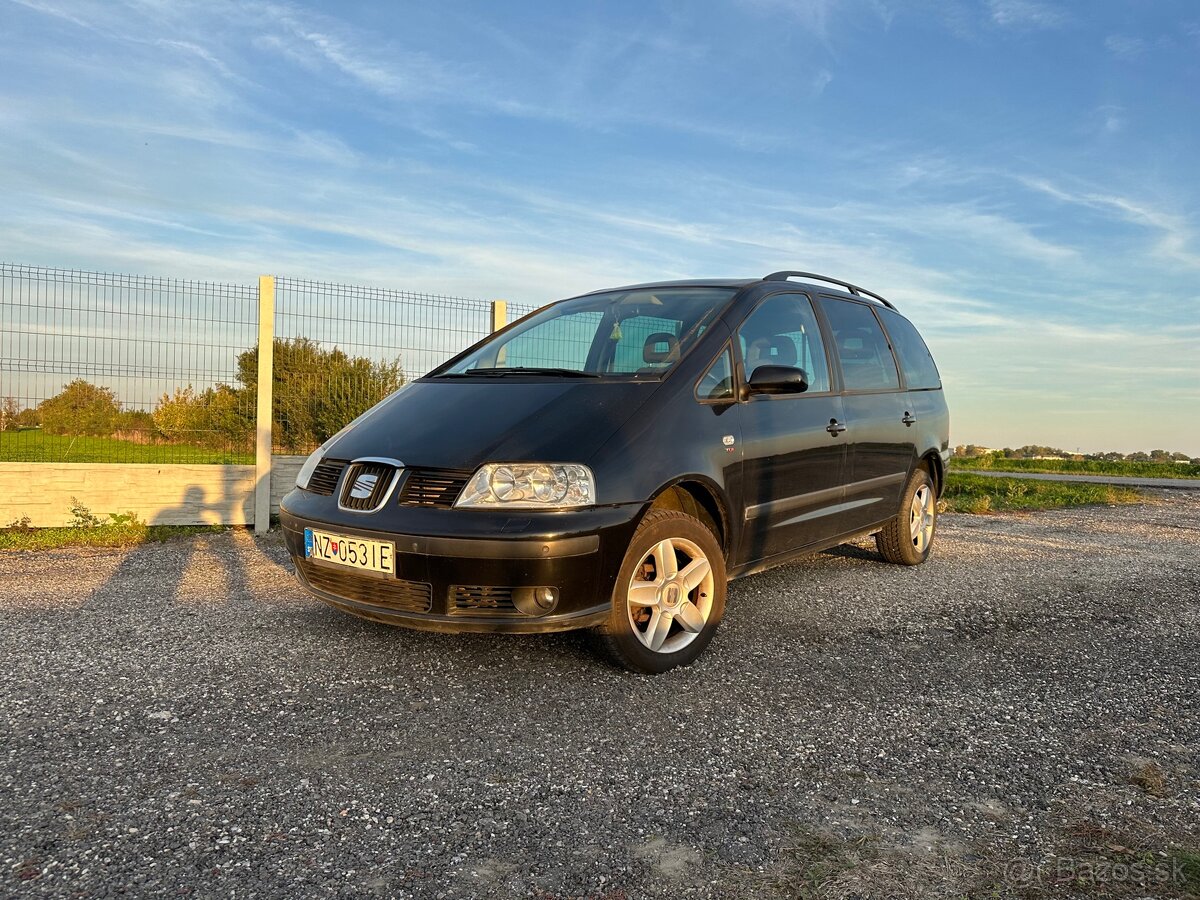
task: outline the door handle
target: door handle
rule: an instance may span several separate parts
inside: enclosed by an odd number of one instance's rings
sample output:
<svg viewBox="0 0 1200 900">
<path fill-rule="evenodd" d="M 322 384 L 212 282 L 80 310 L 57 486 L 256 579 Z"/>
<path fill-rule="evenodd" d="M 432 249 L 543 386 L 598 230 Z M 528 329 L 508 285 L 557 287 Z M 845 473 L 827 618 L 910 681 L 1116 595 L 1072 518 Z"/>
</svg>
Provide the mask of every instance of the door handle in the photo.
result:
<svg viewBox="0 0 1200 900">
<path fill-rule="evenodd" d="M 846 430 L 846 426 L 842 424 L 835 418 L 831 418 L 829 425 L 827 426 L 825 430 L 835 437 Z"/>
<path fill-rule="evenodd" d="M 906 411 L 904 415 L 901 420 L 906 426 L 911 426 L 917 421 L 916 417 L 911 414 L 911 412 Z"/>
</svg>

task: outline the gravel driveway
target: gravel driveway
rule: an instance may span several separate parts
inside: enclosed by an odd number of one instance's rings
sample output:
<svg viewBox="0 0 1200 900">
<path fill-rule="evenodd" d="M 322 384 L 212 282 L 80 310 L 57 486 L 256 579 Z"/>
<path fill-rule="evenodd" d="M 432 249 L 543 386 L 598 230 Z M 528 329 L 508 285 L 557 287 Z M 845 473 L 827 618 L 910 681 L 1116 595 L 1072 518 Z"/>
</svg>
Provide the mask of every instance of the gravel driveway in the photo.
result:
<svg viewBox="0 0 1200 900">
<path fill-rule="evenodd" d="M 1200 888 L 1200 496 L 1165 493 L 1144 505 L 1021 515 L 945 516 L 931 562 L 917 570 L 886 566 L 866 547 L 848 547 L 732 584 L 726 620 L 707 654 L 691 668 L 650 679 L 615 670 L 594 653 L 586 635 L 499 637 L 416 634 L 347 618 L 303 596 L 291 578 L 280 541 L 239 532 L 120 551 L 75 550 L 0 554 L 0 895 L 553 897 L 764 896 L 1092 896 L 1183 897 Z"/>
</svg>

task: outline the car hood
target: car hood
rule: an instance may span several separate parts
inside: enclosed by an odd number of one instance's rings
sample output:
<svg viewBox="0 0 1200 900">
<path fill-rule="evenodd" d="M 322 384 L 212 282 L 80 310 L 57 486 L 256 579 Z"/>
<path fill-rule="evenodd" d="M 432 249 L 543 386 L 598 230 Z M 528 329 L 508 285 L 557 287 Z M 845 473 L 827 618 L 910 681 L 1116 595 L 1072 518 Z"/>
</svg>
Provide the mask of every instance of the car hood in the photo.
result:
<svg viewBox="0 0 1200 900">
<path fill-rule="evenodd" d="M 424 380 L 410 383 L 377 406 L 346 433 L 333 440 L 326 456 L 343 459 L 377 456 L 395 459 L 410 467 L 473 469 L 486 462 L 533 461 L 589 463 L 594 452 L 649 399 L 659 386 L 657 381 L 637 382 L 557 380 L 545 381 L 482 379 L 478 381 Z"/>
</svg>

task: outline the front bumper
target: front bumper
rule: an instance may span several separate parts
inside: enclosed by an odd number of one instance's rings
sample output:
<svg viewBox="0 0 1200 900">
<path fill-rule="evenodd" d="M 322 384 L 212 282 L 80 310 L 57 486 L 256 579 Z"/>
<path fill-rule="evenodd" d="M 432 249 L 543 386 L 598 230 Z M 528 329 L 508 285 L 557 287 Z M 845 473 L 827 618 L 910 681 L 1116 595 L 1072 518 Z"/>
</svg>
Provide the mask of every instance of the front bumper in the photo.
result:
<svg viewBox="0 0 1200 900">
<path fill-rule="evenodd" d="M 599 625 L 608 615 L 615 577 L 643 507 L 638 504 L 549 512 L 392 508 L 366 515 L 339 510 L 331 498 L 297 490 L 285 497 L 279 513 L 284 537 L 301 583 L 317 598 L 342 611 L 368 619 L 418 629 L 451 632 L 545 633 Z M 396 576 L 377 577 L 306 559 L 304 532 L 309 527 L 365 539 L 392 541 L 395 545 Z M 532 587 L 555 587 L 559 593 L 557 605 L 545 615 L 523 614 L 513 600 L 517 590 Z"/>
</svg>

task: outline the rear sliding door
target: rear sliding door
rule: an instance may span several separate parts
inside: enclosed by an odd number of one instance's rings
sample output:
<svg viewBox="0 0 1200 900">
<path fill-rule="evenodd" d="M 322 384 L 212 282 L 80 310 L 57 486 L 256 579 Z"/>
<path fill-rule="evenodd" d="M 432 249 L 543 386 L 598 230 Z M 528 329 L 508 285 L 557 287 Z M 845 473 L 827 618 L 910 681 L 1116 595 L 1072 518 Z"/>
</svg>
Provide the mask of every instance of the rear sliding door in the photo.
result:
<svg viewBox="0 0 1200 900">
<path fill-rule="evenodd" d="M 904 421 L 908 418 L 907 395 L 902 389 L 898 368 L 887 338 L 871 304 L 832 297 L 820 297 L 819 302 L 829 327 L 841 376 L 848 453 L 844 519 L 849 529 L 867 528 L 897 514 L 901 493 L 917 453 L 912 430 Z"/>
</svg>

